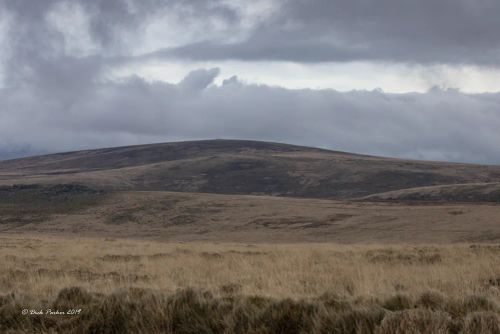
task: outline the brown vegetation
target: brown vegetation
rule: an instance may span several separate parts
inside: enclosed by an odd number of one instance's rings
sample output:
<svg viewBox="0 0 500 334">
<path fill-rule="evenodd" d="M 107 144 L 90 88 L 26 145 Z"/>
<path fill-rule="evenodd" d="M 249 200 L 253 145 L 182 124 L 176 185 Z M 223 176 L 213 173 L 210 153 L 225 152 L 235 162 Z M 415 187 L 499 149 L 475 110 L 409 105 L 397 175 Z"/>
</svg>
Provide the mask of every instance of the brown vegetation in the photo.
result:
<svg viewBox="0 0 500 334">
<path fill-rule="evenodd" d="M 16 236 L 2 236 L 0 247 L 0 332 L 83 333 L 379 333 L 499 333 L 500 291 L 497 283 L 500 276 L 500 245 L 413 246 L 400 246 L 312 244 L 276 244 L 164 243 L 115 239 L 94 239 Z M 82 309 L 79 315 L 21 315 L 24 308 L 61 310 Z"/>
<path fill-rule="evenodd" d="M 312 199 L 297 199 L 278 197 L 159 192 L 97 192 L 80 186 L 63 185 L 33 186 L 21 189 L 8 187 L 0 188 L 0 233 L 33 233 L 124 238 L 131 237 L 170 241 L 266 242 L 402 243 L 492 242 L 500 241 L 500 226 L 498 222 L 500 206 L 491 204 L 427 204 L 417 205 L 390 203 L 352 202 Z"/>
<path fill-rule="evenodd" d="M 0 161 L 0 184 L 9 185 L 20 183 L 78 183 L 110 190 L 142 190 L 196 192 L 227 194 L 276 195 L 298 197 L 346 199 L 417 187 L 463 184 L 481 184 L 500 181 L 500 167 L 396 159 L 359 155 L 313 148 L 274 143 L 236 140 L 208 140 L 111 148 L 64 153 L 6 161 Z M 483 187 L 478 191 L 468 188 L 456 196 L 448 192 L 431 196 L 412 195 L 404 199 L 479 201 L 499 201 L 498 183 L 496 187 Z"/>
</svg>

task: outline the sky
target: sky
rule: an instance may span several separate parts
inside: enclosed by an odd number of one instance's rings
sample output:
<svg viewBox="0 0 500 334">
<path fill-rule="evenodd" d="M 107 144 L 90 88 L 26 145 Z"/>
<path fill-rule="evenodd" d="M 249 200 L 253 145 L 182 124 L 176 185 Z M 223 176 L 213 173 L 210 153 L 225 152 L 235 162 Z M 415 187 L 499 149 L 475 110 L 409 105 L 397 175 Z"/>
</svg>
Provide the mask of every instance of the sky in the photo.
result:
<svg viewBox="0 0 500 334">
<path fill-rule="evenodd" d="M 500 19 L 500 2 L 496 0 L 351 0 L 36 0 L 0 0 L 0 159 L 73 150 L 172 141 L 224 138 L 274 141 L 360 153 L 405 158 L 493 164 L 500 164 Z"/>
</svg>

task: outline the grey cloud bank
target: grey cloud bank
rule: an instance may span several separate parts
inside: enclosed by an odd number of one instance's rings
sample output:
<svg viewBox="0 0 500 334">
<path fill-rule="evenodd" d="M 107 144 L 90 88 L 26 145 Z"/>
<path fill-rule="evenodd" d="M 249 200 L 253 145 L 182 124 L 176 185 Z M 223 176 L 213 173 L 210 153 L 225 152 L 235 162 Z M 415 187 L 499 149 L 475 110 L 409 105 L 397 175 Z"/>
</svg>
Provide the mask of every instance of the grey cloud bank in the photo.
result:
<svg viewBox="0 0 500 334">
<path fill-rule="evenodd" d="M 68 100 L 61 99 L 35 87 L 26 87 L 21 91 L 1 91 L 0 96 L 4 107 L 0 127 L 0 142 L 13 142 L 20 146 L 30 144 L 35 151 L 53 151 L 185 139 L 220 138 L 238 138 L 275 141 L 317 146 L 353 152 L 424 159 L 494 163 L 500 162 L 499 134 L 500 122 L 500 94 L 483 94 L 469 95 L 454 91 L 433 90 L 424 94 L 389 94 L 377 91 L 292 90 L 262 85 L 248 85 L 234 78 L 227 80 L 220 86 L 211 84 L 218 73 L 217 69 L 191 71 L 178 85 L 159 82 L 148 83 L 139 77 L 131 77 L 119 82 L 109 81 L 90 86 Z"/>
</svg>

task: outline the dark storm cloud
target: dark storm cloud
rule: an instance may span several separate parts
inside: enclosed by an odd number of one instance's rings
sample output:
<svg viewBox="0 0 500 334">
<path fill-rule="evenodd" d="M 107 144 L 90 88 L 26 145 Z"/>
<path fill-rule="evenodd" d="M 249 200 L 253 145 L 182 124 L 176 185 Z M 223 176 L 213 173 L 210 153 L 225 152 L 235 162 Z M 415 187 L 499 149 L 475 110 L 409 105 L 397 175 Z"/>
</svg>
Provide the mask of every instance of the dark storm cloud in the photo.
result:
<svg viewBox="0 0 500 334">
<path fill-rule="evenodd" d="M 234 43 L 221 43 L 217 41 L 205 41 L 159 51 L 154 56 L 187 58 L 201 60 L 211 59 L 216 60 L 230 59 L 249 60 L 282 60 L 300 62 L 314 62 L 377 61 L 386 62 L 499 65 L 500 61 L 500 40 L 498 36 L 500 25 L 498 18 L 500 11 L 500 2 L 495 0 L 434 0 L 412 1 L 390 0 L 358 0 L 354 1 L 334 0 L 283 0 L 279 10 L 268 20 L 257 25 L 247 39 Z"/>
<path fill-rule="evenodd" d="M 199 60 L 237 60 L 256 61 L 279 60 L 310 63 L 317 62 L 378 61 L 383 62 L 499 65 L 500 59 L 500 41 L 497 37 L 500 25 L 497 15 L 500 11 L 500 2 L 495 0 L 434 0 L 412 1 L 390 0 L 358 0 L 354 1 L 334 0 L 268 0 L 277 6 L 271 15 L 262 14 L 263 19 L 254 21 L 242 38 L 232 38 L 241 20 L 242 13 L 221 0 L 153 0 L 133 1 L 111 0 L 74 0 L 66 3 L 78 4 L 89 16 L 89 33 L 93 41 L 101 46 L 100 55 L 130 57 L 130 49 L 140 43 L 143 31 L 151 18 L 161 18 L 166 14 L 175 13 L 183 29 L 188 35 L 194 25 L 203 22 L 208 26 L 214 25 L 213 21 L 218 20 L 225 23 L 225 38 L 215 37 L 208 34 L 182 44 L 165 48 L 160 38 L 156 49 L 139 59 L 151 57 Z M 50 28 L 46 23 L 46 12 L 56 5 L 64 2 L 60 0 L 3 0 L 3 7 L 16 15 L 15 39 L 11 41 L 15 45 L 16 57 L 33 57 L 39 53 L 45 56 L 54 55 L 64 46 L 61 33 Z"/>
<path fill-rule="evenodd" d="M 129 60 L 135 44 L 139 44 L 148 22 L 154 18 L 159 18 L 168 13 L 175 13 L 181 24 L 186 24 L 186 32 L 194 21 L 216 20 L 229 23 L 238 21 L 238 13 L 218 1 L 208 0 L 148 0 L 134 1 L 112 0 L 77 0 L 73 1 L 51 0 L 1 0 L 0 5 L 0 14 L 4 11 L 12 15 L 14 23 L 10 27 L 8 46 L 11 52 L 6 69 L 6 80 L 10 85 L 42 76 L 47 79 L 53 71 L 57 74 L 68 73 L 68 68 L 73 68 L 76 73 L 82 66 L 82 71 L 74 78 L 92 77 L 106 65 L 112 65 Z M 100 46 L 91 59 L 80 55 L 68 55 L 65 49 L 68 43 L 62 31 L 55 28 L 49 23 L 48 14 L 61 4 L 76 4 L 87 16 L 90 41 Z M 68 7 L 67 11 L 76 10 Z"/>
</svg>

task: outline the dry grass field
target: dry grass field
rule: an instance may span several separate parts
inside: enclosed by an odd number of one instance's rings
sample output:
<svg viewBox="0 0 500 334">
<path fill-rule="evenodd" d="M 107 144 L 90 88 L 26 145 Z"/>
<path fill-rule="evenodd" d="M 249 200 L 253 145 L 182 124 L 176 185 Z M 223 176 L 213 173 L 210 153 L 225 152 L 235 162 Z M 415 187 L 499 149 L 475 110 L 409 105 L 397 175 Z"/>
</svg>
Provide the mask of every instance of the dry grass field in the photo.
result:
<svg viewBox="0 0 500 334">
<path fill-rule="evenodd" d="M 70 185 L 58 185 L 46 187 L 28 186 L 24 188 L 0 187 L 0 233 L 8 234 L 35 233 L 70 236 L 125 238 L 130 237 L 174 242 L 183 241 L 291 243 L 302 242 L 368 243 L 455 243 L 500 242 L 500 206 L 492 203 L 410 203 L 346 201 L 276 197 L 165 192 L 161 191 L 143 192 L 97 192 L 88 188 Z"/>
<path fill-rule="evenodd" d="M 363 156 L 273 143 L 216 140 L 136 146 L 64 153 L 0 162 L 0 333 L 95 333 L 250 334 L 403 333 L 500 333 L 500 167 L 415 161 Z"/>
<path fill-rule="evenodd" d="M 360 245 L 342 245 L 326 243 L 267 244 L 179 242 L 173 243 L 120 239 L 33 236 L 24 235 L 2 235 L 0 244 L 0 332 L 75 333 L 374 333 L 499 333 L 500 305 L 500 245 L 473 244 L 404 246 Z M 78 315 L 22 315 L 23 309 L 44 311 L 49 308 L 53 311 L 81 310 Z"/>
</svg>

